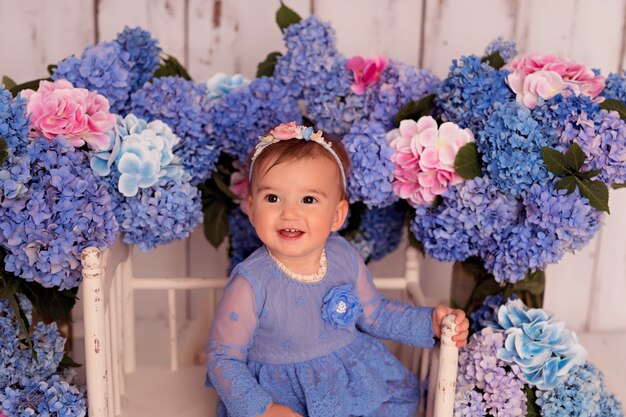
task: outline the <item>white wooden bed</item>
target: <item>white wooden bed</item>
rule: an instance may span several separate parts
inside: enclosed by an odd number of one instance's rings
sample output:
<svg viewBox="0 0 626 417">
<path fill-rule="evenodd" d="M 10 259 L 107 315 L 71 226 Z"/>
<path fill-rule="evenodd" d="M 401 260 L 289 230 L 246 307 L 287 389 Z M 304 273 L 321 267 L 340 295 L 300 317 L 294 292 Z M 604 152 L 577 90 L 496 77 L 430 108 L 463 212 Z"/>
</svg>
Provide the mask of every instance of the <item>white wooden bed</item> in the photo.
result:
<svg viewBox="0 0 626 417">
<path fill-rule="evenodd" d="M 83 274 L 82 295 L 84 322 L 85 361 L 89 417 L 128 417 L 151 416 L 203 417 L 214 416 L 216 396 L 215 392 L 203 386 L 205 370 L 203 365 L 180 365 L 179 360 L 179 343 L 177 329 L 176 302 L 175 291 L 180 290 L 207 291 L 208 311 L 213 311 L 218 300 L 219 291 L 224 287 L 227 278 L 187 278 L 181 277 L 159 278 L 136 278 L 133 274 L 132 252 L 127 245 L 118 242 L 112 249 L 102 252 L 95 248 L 86 248 L 82 253 Z M 169 366 L 137 366 L 137 360 L 136 339 L 134 297 L 136 291 L 166 291 L 168 300 Z M 423 295 L 419 284 L 418 253 L 413 249 L 407 249 L 405 277 L 375 279 L 376 286 L 382 290 L 404 290 L 411 301 L 419 305 L 433 305 Z M 437 364 L 437 356 L 425 354 L 419 349 L 403 349 L 398 355 L 405 365 L 418 374 L 422 381 L 427 377 L 429 362 Z M 428 410 L 420 410 L 420 415 L 433 415 L 432 405 L 439 401 L 447 401 L 439 406 L 450 409 L 445 413 L 437 413 L 442 417 L 451 414 L 453 394 L 434 399 L 436 378 L 430 378 Z M 446 365 L 454 374 L 448 377 L 448 384 L 454 384 L 456 377 L 456 361 Z"/>
</svg>

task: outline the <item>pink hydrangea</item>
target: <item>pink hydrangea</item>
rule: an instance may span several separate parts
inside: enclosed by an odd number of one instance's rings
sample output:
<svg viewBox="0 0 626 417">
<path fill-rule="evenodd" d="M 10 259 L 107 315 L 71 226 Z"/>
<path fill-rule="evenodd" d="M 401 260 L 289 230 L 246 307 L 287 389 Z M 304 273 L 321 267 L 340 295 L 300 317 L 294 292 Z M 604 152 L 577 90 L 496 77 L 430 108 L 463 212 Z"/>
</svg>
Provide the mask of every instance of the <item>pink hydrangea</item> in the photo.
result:
<svg viewBox="0 0 626 417">
<path fill-rule="evenodd" d="M 443 194 L 449 186 L 457 184 L 463 180 L 455 171 L 454 162 L 459 149 L 466 144 L 474 141 L 473 135 L 469 129 L 462 129 L 454 123 L 447 122 L 438 127 L 436 121 L 430 116 L 420 118 L 417 122 L 412 120 L 403 120 L 398 128 L 387 133 L 387 141 L 394 152 L 391 158 L 395 165 L 394 178 L 392 185 L 394 193 L 414 206 L 433 202 L 436 196 Z"/>
<path fill-rule="evenodd" d="M 42 135 L 48 139 L 63 135 L 74 147 L 80 147 L 86 143 L 91 149 L 98 151 L 110 149 L 113 139 L 107 134 L 115 125 L 115 116 L 109 112 L 109 104 L 107 99 L 101 95 L 83 88 L 74 88 L 71 83 L 65 80 L 58 80 L 54 82 L 41 81 L 38 90 L 25 90 L 20 93 L 27 101 L 26 109 L 31 122 L 31 128 L 30 137 L 37 137 Z"/>
<path fill-rule="evenodd" d="M 248 214 L 248 204 L 249 180 L 249 174 L 237 160 L 233 163 L 235 171 L 231 174 L 229 188 L 232 193 L 236 196 L 240 203 L 240 208 L 243 213 Z"/>
<path fill-rule="evenodd" d="M 363 94 L 368 86 L 375 84 L 380 77 L 382 72 L 387 65 L 388 61 L 384 56 L 379 56 L 369 59 L 365 59 L 362 57 L 357 55 L 346 62 L 346 69 L 353 72 L 354 80 L 351 86 L 352 91 L 356 94 Z"/>
<path fill-rule="evenodd" d="M 572 94 L 589 96 L 599 102 L 601 98 L 597 97 L 605 86 L 605 80 L 603 76 L 594 74 L 592 70 L 585 66 L 554 55 L 547 55 L 527 54 L 513 59 L 509 66 L 511 72 L 507 77 L 507 83 L 516 94 L 516 99 L 526 107 L 531 109 L 537 106 L 539 97 L 546 100 L 560 93 L 566 96 Z"/>
</svg>

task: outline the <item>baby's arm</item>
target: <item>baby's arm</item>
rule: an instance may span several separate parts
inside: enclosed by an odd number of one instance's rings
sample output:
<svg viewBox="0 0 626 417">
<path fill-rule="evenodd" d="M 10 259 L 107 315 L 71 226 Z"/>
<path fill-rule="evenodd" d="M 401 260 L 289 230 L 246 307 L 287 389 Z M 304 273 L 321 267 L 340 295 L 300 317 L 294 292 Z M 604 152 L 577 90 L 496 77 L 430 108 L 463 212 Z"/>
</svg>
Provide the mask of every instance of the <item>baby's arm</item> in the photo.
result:
<svg viewBox="0 0 626 417">
<path fill-rule="evenodd" d="M 272 401 L 271 397 L 259 384 L 246 366 L 247 352 L 252 343 L 258 320 L 255 307 L 255 299 L 253 290 L 249 282 L 242 277 L 235 277 L 225 290 L 218 306 L 209 335 L 206 352 L 208 376 L 226 407 L 230 416 L 243 417 L 251 417 L 261 415 L 267 410 Z"/>
</svg>

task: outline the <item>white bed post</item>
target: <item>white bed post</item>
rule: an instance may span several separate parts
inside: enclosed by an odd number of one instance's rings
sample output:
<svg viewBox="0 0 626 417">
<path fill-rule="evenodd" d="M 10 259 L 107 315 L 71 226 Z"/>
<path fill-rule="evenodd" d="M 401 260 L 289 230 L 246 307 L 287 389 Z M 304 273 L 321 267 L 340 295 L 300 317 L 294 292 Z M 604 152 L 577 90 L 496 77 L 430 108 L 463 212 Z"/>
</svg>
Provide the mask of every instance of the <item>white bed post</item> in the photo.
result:
<svg viewBox="0 0 626 417">
<path fill-rule="evenodd" d="M 434 417 L 453 417 L 458 363 L 458 349 L 455 343 L 451 338 L 455 333 L 455 315 L 448 315 L 443 320 L 438 364 L 436 375 L 431 375 L 431 379 L 436 377 L 436 388 L 434 402 Z"/>
<path fill-rule="evenodd" d="M 103 253 L 95 247 L 89 247 L 84 249 L 81 256 L 83 283 L 83 312 L 86 332 L 84 336 L 86 365 L 86 376 L 89 393 L 88 398 L 88 412 L 90 417 L 109 417 L 109 402 L 107 364 L 107 345 L 105 323 L 105 295 L 103 291 L 104 263 L 103 258 Z"/>
<path fill-rule="evenodd" d="M 136 367 L 135 334 L 134 282 L 133 267 L 133 249 L 132 246 L 129 250 L 127 258 L 122 265 L 123 271 L 122 277 L 123 303 L 123 349 L 124 369 L 125 373 L 130 373 L 134 372 Z"/>
</svg>

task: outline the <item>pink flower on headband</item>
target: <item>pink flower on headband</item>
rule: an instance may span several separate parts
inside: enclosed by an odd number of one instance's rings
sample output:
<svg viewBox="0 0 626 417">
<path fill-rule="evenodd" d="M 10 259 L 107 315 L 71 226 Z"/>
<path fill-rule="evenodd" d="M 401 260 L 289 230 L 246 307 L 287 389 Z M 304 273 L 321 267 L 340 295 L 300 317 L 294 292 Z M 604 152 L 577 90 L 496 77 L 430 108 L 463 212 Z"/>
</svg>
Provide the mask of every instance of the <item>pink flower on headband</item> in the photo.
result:
<svg viewBox="0 0 626 417">
<path fill-rule="evenodd" d="M 293 138 L 295 138 L 298 132 L 297 126 L 295 121 L 291 121 L 293 122 L 285 123 L 281 124 L 270 131 L 271 136 L 278 140 L 287 140 Z"/>
<path fill-rule="evenodd" d="M 351 86 L 352 91 L 356 94 L 363 94 L 368 86 L 375 84 L 380 77 L 382 72 L 387 65 L 387 59 L 383 56 L 379 56 L 369 59 L 365 59 L 362 57 L 357 55 L 346 62 L 346 69 L 353 72 L 354 80 Z"/>
</svg>

